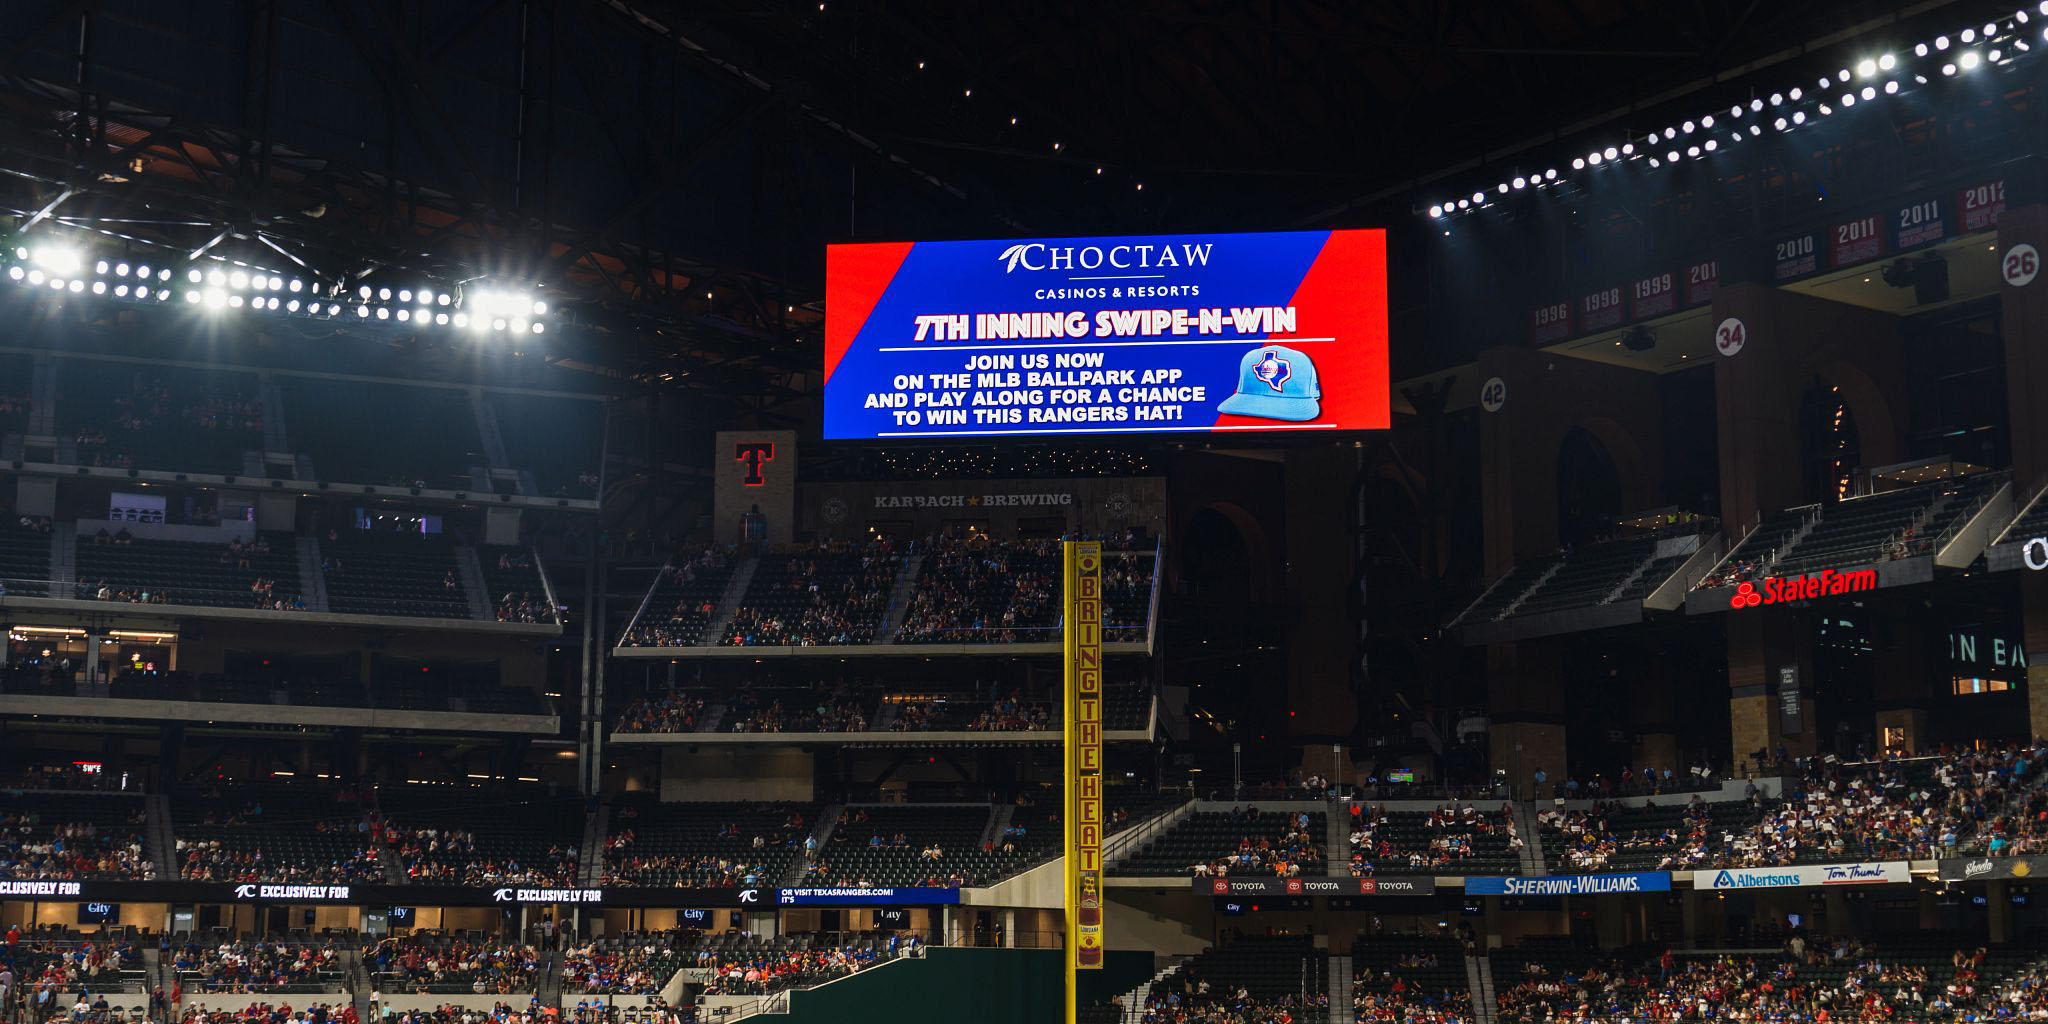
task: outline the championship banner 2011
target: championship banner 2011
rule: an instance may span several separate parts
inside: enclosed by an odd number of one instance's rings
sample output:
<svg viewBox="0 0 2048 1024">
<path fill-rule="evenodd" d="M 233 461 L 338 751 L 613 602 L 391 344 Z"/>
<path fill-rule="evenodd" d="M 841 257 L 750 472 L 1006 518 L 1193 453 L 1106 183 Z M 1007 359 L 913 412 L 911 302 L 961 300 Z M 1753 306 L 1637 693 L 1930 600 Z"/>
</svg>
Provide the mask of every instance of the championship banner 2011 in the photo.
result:
<svg viewBox="0 0 2048 1024">
<path fill-rule="evenodd" d="M 1102 844 L 1104 824 L 1102 780 L 1103 733 L 1101 543 L 1067 541 L 1063 546 L 1065 688 L 1065 780 L 1068 813 L 1065 818 L 1069 992 L 1069 1014 L 1074 1013 L 1074 971 L 1102 969 L 1104 958 Z"/>
</svg>

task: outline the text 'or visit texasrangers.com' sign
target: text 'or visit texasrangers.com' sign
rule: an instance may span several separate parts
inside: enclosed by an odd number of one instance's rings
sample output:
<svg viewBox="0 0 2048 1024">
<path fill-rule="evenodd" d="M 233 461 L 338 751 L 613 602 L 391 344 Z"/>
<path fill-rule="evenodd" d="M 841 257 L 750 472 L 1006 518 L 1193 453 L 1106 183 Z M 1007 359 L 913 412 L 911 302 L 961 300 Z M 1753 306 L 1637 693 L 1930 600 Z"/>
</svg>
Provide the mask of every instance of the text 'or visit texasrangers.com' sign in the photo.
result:
<svg viewBox="0 0 2048 1024">
<path fill-rule="evenodd" d="M 1381 430 L 1389 425 L 1385 235 L 1379 230 L 1311 232 L 837 245 L 828 248 L 824 436 L 831 439 L 1241 431 Z"/>
</svg>

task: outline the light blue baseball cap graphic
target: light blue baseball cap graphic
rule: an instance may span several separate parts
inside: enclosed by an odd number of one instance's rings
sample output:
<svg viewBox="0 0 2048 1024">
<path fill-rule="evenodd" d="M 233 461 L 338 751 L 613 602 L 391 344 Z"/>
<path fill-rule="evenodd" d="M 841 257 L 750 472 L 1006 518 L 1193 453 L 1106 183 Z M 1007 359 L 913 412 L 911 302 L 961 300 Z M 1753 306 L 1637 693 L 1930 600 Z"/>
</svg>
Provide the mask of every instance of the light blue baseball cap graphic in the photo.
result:
<svg viewBox="0 0 2048 1024">
<path fill-rule="evenodd" d="M 1315 420 L 1320 414 L 1321 387 L 1316 369 L 1311 359 L 1300 351 L 1282 346 L 1267 345 L 1245 352 L 1240 363 L 1240 380 L 1235 392 L 1218 406 L 1221 413 L 1293 422 Z"/>
</svg>

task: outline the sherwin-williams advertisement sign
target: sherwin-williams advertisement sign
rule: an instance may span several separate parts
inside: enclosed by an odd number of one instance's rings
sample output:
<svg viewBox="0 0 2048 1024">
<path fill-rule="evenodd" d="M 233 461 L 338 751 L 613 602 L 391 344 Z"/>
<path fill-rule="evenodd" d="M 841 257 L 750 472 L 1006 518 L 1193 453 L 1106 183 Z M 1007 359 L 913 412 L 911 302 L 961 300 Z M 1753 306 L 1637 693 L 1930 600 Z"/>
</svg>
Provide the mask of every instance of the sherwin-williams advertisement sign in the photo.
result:
<svg viewBox="0 0 2048 1024">
<path fill-rule="evenodd" d="M 1279 432 L 1385 429 L 1389 424 L 1385 234 L 1378 230 L 836 245 L 828 248 L 824 437 L 838 439 L 1236 431 Z"/>
<path fill-rule="evenodd" d="M 1539 877 L 1469 877 L 1464 880 L 1466 895 L 1538 896 L 1559 895 L 1592 895 L 1671 891 L 1671 875 L 1667 872 L 1636 873 Z"/>
<path fill-rule="evenodd" d="M 1695 889 L 1712 890 L 1732 890 L 1875 884 L 1891 884 L 1911 882 L 1909 862 L 1888 862 L 1706 870 L 1692 872 L 1692 883 Z"/>
</svg>

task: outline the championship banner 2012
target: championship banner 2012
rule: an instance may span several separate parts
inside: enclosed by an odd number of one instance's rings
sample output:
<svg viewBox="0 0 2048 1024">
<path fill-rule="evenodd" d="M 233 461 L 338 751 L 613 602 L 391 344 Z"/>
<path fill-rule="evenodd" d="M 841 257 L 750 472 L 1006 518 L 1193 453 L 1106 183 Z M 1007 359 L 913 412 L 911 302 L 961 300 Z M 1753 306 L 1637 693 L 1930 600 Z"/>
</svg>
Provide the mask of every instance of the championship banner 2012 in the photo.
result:
<svg viewBox="0 0 2048 1024">
<path fill-rule="evenodd" d="M 1385 232 L 1378 229 L 1305 232 L 857 244 L 828 246 L 824 367 L 824 438 L 836 440 L 916 437 L 1090 435 L 1108 433 L 1301 432 L 1386 429 L 1390 422 Z"/>
<path fill-rule="evenodd" d="M 1063 546 L 1065 665 L 1065 785 L 1068 807 L 1066 830 L 1068 961 L 1070 969 L 1101 969 L 1104 959 L 1102 844 L 1104 825 L 1102 779 L 1102 744 L 1103 736 L 1101 543 L 1068 541 Z"/>
</svg>

